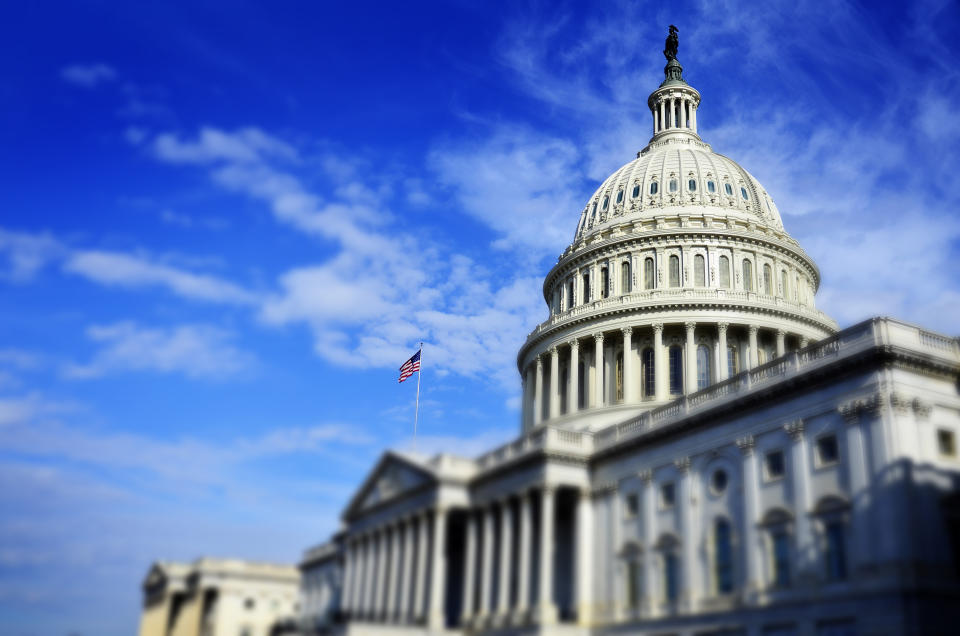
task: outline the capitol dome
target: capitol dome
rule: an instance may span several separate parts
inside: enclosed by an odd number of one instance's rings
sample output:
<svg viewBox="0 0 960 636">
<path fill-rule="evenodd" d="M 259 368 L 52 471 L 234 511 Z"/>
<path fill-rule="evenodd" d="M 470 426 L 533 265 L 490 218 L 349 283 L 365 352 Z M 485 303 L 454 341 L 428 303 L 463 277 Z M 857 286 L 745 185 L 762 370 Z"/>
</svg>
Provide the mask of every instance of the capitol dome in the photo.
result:
<svg viewBox="0 0 960 636">
<path fill-rule="evenodd" d="M 715 152 L 698 134 L 697 115 L 702 95 L 683 79 L 681 64 L 673 57 L 664 68 L 665 80 L 648 98 L 653 135 L 644 148 L 600 185 L 581 210 L 573 239 L 546 277 L 542 290 L 551 315 L 528 336 L 517 357 L 523 381 L 523 429 L 527 430 L 548 422 L 578 430 L 595 430 L 640 411 L 666 408 L 680 397 L 689 396 L 775 361 L 836 332 L 836 323 L 814 306 L 821 275 L 814 261 L 786 231 L 774 200 L 753 176 L 733 160 Z"/>
</svg>

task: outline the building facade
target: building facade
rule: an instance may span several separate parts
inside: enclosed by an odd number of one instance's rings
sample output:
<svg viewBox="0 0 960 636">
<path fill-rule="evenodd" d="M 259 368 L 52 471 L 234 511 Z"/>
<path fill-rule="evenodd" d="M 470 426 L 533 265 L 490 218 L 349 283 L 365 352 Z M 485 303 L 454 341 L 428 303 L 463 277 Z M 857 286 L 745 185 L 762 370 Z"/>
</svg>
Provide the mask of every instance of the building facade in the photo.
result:
<svg viewBox="0 0 960 636">
<path fill-rule="evenodd" d="M 665 80 L 649 97 L 653 137 L 637 157 L 604 181 L 582 210 L 573 240 L 543 282 L 550 317 L 531 333 L 517 355 L 524 390 L 520 437 L 475 459 L 442 454 L 429 459 L 388 451 L 373 469 L 343 513 L 343 529 L 332 549 L 339 557 L 338 626 L 351 634 L 425 633 L 514 634 L 943 634 L 959 618 L 960 472 L 956 438 L 960 431 L 960 345 L 956 339 L 888 318 L 876 318 L 842 330 L 814 306 L 820 275 L 815 263 L 785 231 L 776 205 L 756 179 L 700 139 L 696 120 L 701 94 L 687 83 L 668 41 Z"/>
<path fill-rule="evenodd" d="M 235 560 L 202 558 L 190 563 L 157 562 L 152 565 L 143 584 L 144 603 L 139 632 L 140 636 L 271 636 L 292 631 L 299 608 L 299 592 L 300 578 L 297 567 Z"/>
</svg>

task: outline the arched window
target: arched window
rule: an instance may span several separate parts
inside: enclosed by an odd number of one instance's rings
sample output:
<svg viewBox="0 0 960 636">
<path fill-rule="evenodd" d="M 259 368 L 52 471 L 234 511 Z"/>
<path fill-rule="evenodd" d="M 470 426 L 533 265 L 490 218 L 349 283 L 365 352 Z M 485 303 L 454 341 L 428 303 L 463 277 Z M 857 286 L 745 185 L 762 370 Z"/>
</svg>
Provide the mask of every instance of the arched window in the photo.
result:
<svg viewBox="0 0 960 636">
<path fill-rule="evenodd" d="M 650 186 L 649 191 L 650 191 L 650 195 L 656 195 L 658 192 L 658 182 L 654 181 L 649 184 L 651 185 Z"/>
<path fill-rule="evenodd" d="M 715 182 L 711 180 L 710 180 L 708 181 L 707 182 L 707 189 L 710 194 L 715 193 L 716 188 L 715 186 Z"/>
<path fill-rule="evenodd" d="M 604 196 L 603 200 L 602 201 L 602 210 L 605 211 L 608 209 L 609 197 L 610 196 Z"/>
<path fill-rule="evenodd" d="M 747 191 L 744 187 L 740 188 L 741 195 L 743 199 L 745 201 L 749 199 Z"/>
<path fill-rule="evenodd" d="M 698 390 L 701 390 L 709 386 L 711 382 L 710 351 L 706 345 L 699 345 L 697 348 L 697 376 Z"/>
<path fill-rule="evenodd" d="M 577 401 L 578 409 L 582 409 L 585 408 L 586 396 L 586 382 L 585 365 L 583 361 L 581 360 L 578 365 L 578 390 Z"/>
<path fill-rule="evenodd" d="M 670 549 L 664 553 L 663 557 L 664 593 L 665 600 L 671 605 L 676 603 L 678 599 L 679 587 L 679 560 L 674 550 Z"/>
<path fill-rule="evenodd" d="M 842 519 L 836 518 L 827 520 L 824 525 L 825 545 L 825 550 L 824 554 L 827 578 L 831 580 L 843 580 L 847 578 L 846 539 L 846 526 Z"/>
<path fill-rule="evenodd" d="M 668 188 L 671 193 L 676 192 L 678 188 L 678 184 L 676 179 L 671 179 L 668 184 Z"/>
<path fill-rule="evenodd" d="M 797 302 L 799 301 L 800 279 L 798 274 L 795 278 L 794 293 L 794 301 Z"/>
<path fill-rule="evenodd" d="M 615 372 L 615 398 L 617 402 L 622 402 L 624 398 L 623 369 L 624 361 L 624 352 L 619 352 L 616 357 Z"/>
<path fill-rule="evenodd" d="M 719 261 L 719 272 L 720 286 L 724 288 L 730 288 L 730 259 L 726 256 L 720 256 Z"/>
<path fill-rule="evenodd" d="M 733 190 L 731 184 L 727 183 L 724 184 L 725 193 L 730 196 L 734 195 L 733 194 Z"/>
<path fill-rule="evenodd" d="M 639 553 L 635 552 L 628 556 L 627 565 L 627 582 L 626 580 L 627 606 L 634 611 L 640 609 L 643 596 L 643 571 L 641 558 Z"/>
<path fill-rule="evenodd" d="M 583 290 L 582 295 L 584 304 L 585 303 L 589 302 L 591 298 L 590 289 L 590 278 L 589 273 L 584 273 L 582 277 Z"/>
<path fill-rule="evenodd" d="M 568 398 L 570 371 L 569 366 L 563 366 L 560 381 L 560 410 L 561 414 L 565 414 L 567 412 Z"/>
<path fill-rule="evenodd" d="M 607 298 L 609 295 L 609 274 L 608 269 L 605 267 L 601 269 L 601 279 L 600 298 Z"/>
<path fill-rule="evenodd" d="M 781 293 L 784 298 L 789 298 L 788 285 L 788 275 L 786 270 L 781 270 Z"/>
<path fill-rule="evenodd" d="M 683 378 L 682 369 L 683 363 L 682 348 L 678 345 L 670 346 L 669 353 L 669 389 L 671 394 L 678 395 L 683 392 Z"/>
<path fill-rule="evenodd" d="M 649 257 L 644 260 L 644 283 L 645 289 L 651 289 L 655 288 L 655 274 L 654 259 Z"/>
<path fill-rule="evenodd" d="M 636 198 L 639 196 L 640 190 L 640 184 L 635 184 L 635 185 L 632 191 L 632 198 Z"/>
<path fill-rule="evenodd" d="M 736 346 L 730 345 L 727 350 L 728 377 L 732 377 L 740 372 L 739 352 Z"/>
<path fill-rule="evenodd" d="M 688 182 L 688 189 L 691 193 L 692 192 L 696 191 L 697 187 L 697 183 L 695 179 L 689 179 Z"/>
<path fill-rule="evenodd" d="M 680 287 L 680 265 L 679 258 L 676 254 L 669 257 L 669 283 L 671 287 Z"/>
<path fill-rule="evenodd" d="M 705 260 L 704 256 L 700 254 L 696 254 L 694 258 L 694 275 L 695 285 L 701 287 L 705 286 Z"/>
<path fill-rule="evenodd" d="M 648 347 L 642 351 L 642 367 L 641 371 L 643 380 L 643 393 L 644 397 L 655 397 L 655 378 L 654 355 L 653 349 Z"/>
<path fill-rule="evenodd" d="M 774 586 L 780 588 L 790 587 L 791 579 L 790 536 L 784 523 L 770 528 L 770 542 L 772 573 L 772 581 Z"/>
<path fill-rule="evenodd" d="M 773 295 L 772 286 L 772 270 L 769 264 L 764 264 L 763 269 L 763 275 L 764 293 L 768 295 Z"/>
<path fill-rule="evenodd" d="M 621 266 L 621 294 L 626 294 L 632 291 L 631 286 L 632 279 L 631 274 L 631 266 L 629 261 L 624 261 Z"/>
<path fill-rule="evenodd" d="M 752 263 L 747 259 L 743 259 L 742 266 L 743 286 L 746 291 L 754 291 Z"/>
<path fill-rule="evenodd" d="M 730 522 L 724 519 L 718 519 L 714 526 L 714 571 L 716 587 L 716 591 L 721 594 L 730 594 L 733 590 L 733 560 Z"/>
<path fill-rule="evenodd" d="M 595 201 L 592 206 L 591 221 L 592 221 L 596 218 L 597 208 L 597 202 Z"/>
<path fill-rule="evenodd" d="M 616 201 L 617 205 L 623 201 L 623 190 L 619 189 L 617 193 Z"/>
<path fill-rule="evenodd" d="M 572 279 L 568 282 L 567 297 L 567 309 L 572 309 L 575 304 L 575 285 Z"/>
</svg>

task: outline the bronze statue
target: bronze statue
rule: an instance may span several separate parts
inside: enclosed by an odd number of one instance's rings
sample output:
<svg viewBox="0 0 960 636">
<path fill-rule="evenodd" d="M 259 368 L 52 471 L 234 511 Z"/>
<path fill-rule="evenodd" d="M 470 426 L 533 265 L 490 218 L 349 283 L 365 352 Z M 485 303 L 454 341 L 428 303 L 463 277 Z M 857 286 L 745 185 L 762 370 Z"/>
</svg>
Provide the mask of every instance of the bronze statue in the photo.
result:
<svg viewBox="0 0 960 636">
<path fill-rule="evenodd" d="M 666 39 L 665 46 L 663 53 L 668 61 L 677 59 L 677 55 L 679 43 L 678 35 L 678 30 L 676 26 L 670 24 L 669 29 L 669 34 Z"/>
</svg>

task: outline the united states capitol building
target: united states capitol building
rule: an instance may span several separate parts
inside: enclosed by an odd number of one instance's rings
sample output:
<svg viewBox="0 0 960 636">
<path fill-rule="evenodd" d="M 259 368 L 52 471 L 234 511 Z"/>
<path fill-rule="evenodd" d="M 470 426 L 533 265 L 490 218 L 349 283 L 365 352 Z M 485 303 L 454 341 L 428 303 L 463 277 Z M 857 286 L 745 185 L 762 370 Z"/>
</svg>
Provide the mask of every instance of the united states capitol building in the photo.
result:
<svg viewBox="0 0 960 636">
<path fill-rule="evenodd" d="M 663 82 L 648 98 L 653 136 L 636 157 L 605 180 L 571 221 L 573 239 L 543 282 L 550 317 L 531 332 L 516 357 L 523 386 L 522 424 L 518 438 L 475 459 L 448 453 L 426 458 L 390 451 L 374 466 L 342 514 L 342 529 L 329 543 L 307 551 L 302 565 L 302 620 L 307 627 L 351 634 L 650 634 L 839 635 L 955 633 L 960 620 L 960 345 L 956 339 L 890 318 L 874 318 L 842 330 L 814 305 L 821 274 L 812 259 L 788 233 L 768 191 L 740 165 L 715 151 L 698 135 L 699 92 L 684 80 L 671 33 Z"/>
</svg>

